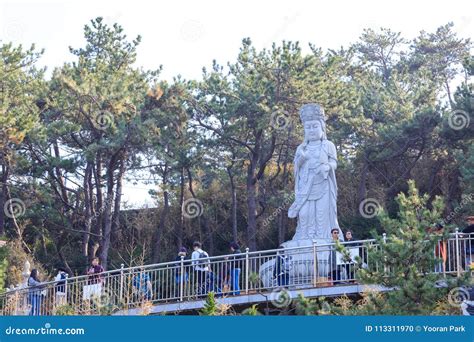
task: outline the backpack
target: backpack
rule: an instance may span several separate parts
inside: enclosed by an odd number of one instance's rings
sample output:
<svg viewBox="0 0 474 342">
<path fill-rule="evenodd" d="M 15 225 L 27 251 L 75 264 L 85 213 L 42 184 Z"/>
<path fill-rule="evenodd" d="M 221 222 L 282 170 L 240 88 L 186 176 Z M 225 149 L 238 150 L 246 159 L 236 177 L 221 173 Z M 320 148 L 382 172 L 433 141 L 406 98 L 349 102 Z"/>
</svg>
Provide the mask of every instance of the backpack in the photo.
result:
<svg viewBox="0 0 474 342">
<path fill-rule="evenodd" d="M 66 273 L 62 272 L 61 271 L 60 277 L 60 281 L 57 282 L 57 286 L 65 285 L 66 275 Z"/>
<path fill-rule="evenodd" d="M 202 268 L 208 267 L 210 263 L 209 258 L 209 256 L 207 252 L 203 251 L 199 253 L 199 259 L 197 265 L 198 266 Z"/>
<path fill-rule="evenodd" d="M 277 276 L 283 274 L 289 274 L 291 270 L 291 264 L 288 257 L 285 255 L 279 255 L 278 254 L 276 262 L 275 260 L 274 272 L 274 276 Z"/>
<path fill-rule="evenodd" d="M 282 269 L 284 273 L 290 273 L 291 269 L 291 264 L 288 256 L 284 255 L 283 257 L 282 255 Z"/>
<path fill-rule="evenodd" d="M 56 290 L 59 292 L 65 292 L 66 278 L 66 274 L 65 272 L 61 272 L 60 276 L 60 280 L 56 283 Z"/>
</svg>

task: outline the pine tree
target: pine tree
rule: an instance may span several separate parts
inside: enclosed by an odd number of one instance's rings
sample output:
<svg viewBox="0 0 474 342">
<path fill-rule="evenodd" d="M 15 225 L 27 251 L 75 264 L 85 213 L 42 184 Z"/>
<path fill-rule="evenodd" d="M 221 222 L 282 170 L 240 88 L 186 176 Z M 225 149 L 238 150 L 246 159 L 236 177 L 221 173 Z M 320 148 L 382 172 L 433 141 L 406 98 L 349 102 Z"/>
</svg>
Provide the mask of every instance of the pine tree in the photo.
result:
<svg viewBox="0 0 474 342">
<path fill-rule="evenodd" d="M 378 247 L 369 250 L 369 268 L 358 271 L 360 280 L 365 284 L 374 284 L 381 285 L 392 290 L 387 292 L 381 297 L 379 292 L 372 296 L 370 294 L 365 298 L 366 304 L 358 308 L 366 314 L 419 315 L 431 314 L 436 311 L 440 303 L 446 302 L 450 290 L 467 282 L 467 275 L 462 278 L 447 278 L 442 280 L 443 275 L 433 273 L 435 263 L 440 261 L 435 259 L 434 252 L 437 241 L 441 238 L 447 238 L 448 229 L 444 230 L 443 236 L 430 233 L 430 228 L 435 227 L 440 220 L 444 205 L 442 198 L 436 197 L 428 208 L 428 194 L 420 196 L 413 180 L 408 182 L 409 189 L 407 194 L 401 193 L 397 196 L 396 200 L 399 206 L 398 218 L 390 218 L 386 212 L 380 212 L 380 220 L 387 234 L 386 240 L 377 235 Z"/>
<path fill-rule="evenodd" d="M 214 292 L 209 292 L 203 309 L 201 310 L 200 314 L 206 316 L 215 316 L 219 315 L 218 305 L 215 296 Z"/>
<path fill-rule="evenodd" d="M 242 315 L 254 316 L 258 316 L 263 315 L 258 311 L 257 304 L 255 304 L 250 307 L 242 311 Z"/>
<path fill-rule="evenodd" d="M 6 283 L 8 266 L 7 251 L 5 246 L 1 247 L 0 248 L 0 294 L 4 291 Z"/>
<path fill-rule="evenodd" d="M 9 201 L 17 196 L 14 188 L 9 185 L 10 180 L 16 171 L 19 157 L 18 152 L 26 136 L 34 127 L 38 121 L 40 109 L 36 101 L 36 95 L 41 92 L 44 84 L 43 77 L 43 71 L 36 68 L 35 64 L 44 51 L 36 51 L 33 44 L 30 49 L 25 49 L 21 46 L 15 46 L 11 43 L 3 44 L 0 40 L 0 209 L 0 235 L 4 234 L 8 220 L 18 235 L 20 230 L 13 208 L 3 210 Z"/>
</svg>

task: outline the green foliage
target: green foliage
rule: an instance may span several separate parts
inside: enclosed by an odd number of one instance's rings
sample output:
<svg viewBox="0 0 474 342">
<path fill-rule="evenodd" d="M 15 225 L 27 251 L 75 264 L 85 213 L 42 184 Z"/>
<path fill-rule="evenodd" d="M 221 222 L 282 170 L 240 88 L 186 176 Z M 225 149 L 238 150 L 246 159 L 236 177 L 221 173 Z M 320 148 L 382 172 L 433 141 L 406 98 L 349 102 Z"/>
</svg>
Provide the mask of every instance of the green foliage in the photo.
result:
<svg viewBox="0 0 474 342">
<path fill-rule="evenodd" d="M 396 200 L 399 206 L 399 211 L 396 218 L 392 218 L 385 212 L 380 213 L 380 220 L 387 233 L 387 238 L 385 243 L 381 236 L 377 236 L 377 240 L 380 247 L 372 249 L 369 253 L 368 269 L 361 269 L 358 273 L 360 281 L 365 284 L 377 284 L 393 289 L 382 296 L 368 296 L 366 309 L 370 306 L 376 310 L 372 314 L 417 315 L 427 315 L 432 313 L 439 302 L 447 298 L 447 294 L 452 288 L 460 286 L 467 279 L 442 279 L 446 286 L 442 287 L 438 286 L 443 274 L 433 273 L 436 260 L 433 253 L 437 242 L 441 236 L 431 231 L 440 222 L 443 209 L 443 199 L 437 196 L 430 204 L 428 194 L 420 195 L 413 181 L 409 181 L 408 194 L 400 193 Z M 448 233 L 447 228 L 444 232 L 445 238 Z"/>
<path fill-rule="evenodd" d="M 7 44 L 1 46 L 0 73 L 1 108 L 0 123 L 1 171 L 0 204 L 11 197 L 23 198 L 27 209 L 24 215 L 15 219 L 0 216 L 0 224 L 7 236 L 19 239 L 23 249 L 52 269 L 60 265 L 70 267 L 74 273 L 82 273 L 94 253 L 100 252 L 101 260 L 112 266 L 173 260 L 178 245 L 190 245 L 194 239 L 204 240 L 208 251 L 214 255 L 228 253 L 228 242 L 235 240 L 252 249 L 269 249 L 292 237 L 294 225 L 285 215 L 294 184 L 292 163 L 296 146 L 301 142 L 302 129 L 297 111 L 303 103 L 318 102 L 326 109 L 328 136 L 338 149 L 338 216 L 343 229 L 352 229 L 356 238 L 367 238 L 372 227 L 380 234 L 387 228 L 374 218 L 366 219 L 360 215 L 359 204 L 365 198 L 376 198 L 392 218 L 398 213 L 397 193 L 407 192 L 407 179 L 415 179 L 421 191 L 431 196 L 443 195 L 447 204 L 442 216 L 457 212 L 451 223 L 462 226 L 472 207 L 472 201 L 463 204 L 463 198 L 473 193 L 473 124 L 457 131 L 448 124 L 454 110 L 462 111 L 472 118 L 472 42 L 456 35 L 452 24 L 443 25 L 433 32 L 423 32 L 411 42 L 390 28 L 364 30 L 356 42 L 338 50 L 323 50 L 312 43 L 307 53 L 296 41 L 275 42 L 269 49 L 258 49 L 249 38 L 244 39 L 234 59 L 227 63 L 215 61 L 204 69 L 200 80 L 185 80 L 178 76 L 169 83 L 158 79 L 161 68 L 147 70 L 136 68 L 141 36 L 129 40 L 120 24 L 108 25 L 99 16 L 84 27 L 84 45 L 70 49 L 74 61 L 54 70 L 50 81 L 34 66 L 42 53 Z M 127 182 L 155 184 L 152 194 L 156 201 L 156 209 L 131 210 L 123 205 L 121 195 Z M 191 197 L 202 202 L 202 212 L 197 220 L 183 217 L 183 202 Z"/>
<path fill-rule="evenodd" d="M 58 316 L 72 316 L 76 314 L 74 307 L 68 304 L 63 304 L 65 305 L 58 306 L 55 310 L 54 314 Z"/>
<path fill-rule="evenodd" d="M 259 274 L 256 272 L 250 272 L 249 277 L 249 282 L 254 286 L 252 287 L 258 288 L 261 282 L 261 280 Z"/>
<path fill-rule="evenodd" d="M 443 234 L 433 232 L 433 228 L 440 222 L 444 204 L 442 198 L 437 197 L 429 203 L 429 198 L 428 194 L 420 195 L 413 181 L 409 181 L 407 194 L 401 192 L 396 199 L 399 206 L 399 211 L 396 217 L 392 219 L 384 210 L 378 215 L 387 234 L 386 240 L 380 235 L 375 236 L 378 246 L 369 249 L 368 268 L 359 268 L 357 273 L 359 281 L 364 285 L 381 285 L 391 290 L 385 292 L 368 288 L 362 294 L 362 299 L 356 299 L 343 296 L 335 299 L 330 303 L 323 297 L 311 300 L 299 296 L 296 305 L 296 314 L 303 315 L 335 314 L 340 315 L 434 315 L 459 314 L 461 309 L 449 303 L 448 295 L 451 290 L 470 283 L 469 273 L 460 278 L 444 278 L 442 274 L 433 274 L 434 266 L 441 260 L 435 259 L 433 252 L 440 238 L 447 238 L 449 230 L 445 230 Z M 337 243 L 337 250 L 347 257 L 345 248 Z"/>
<path fill-rule="evenodd" d="M 306 298 L 301 294 L 299 294 L 296 300 L 295 309 L 295 313 L 298 315 L 328 315 L 331 311 L 331 306 L 325 297 L 318 297 L 315 299 L 310 299 Z"/>
<path fill-rule="evenodd" d="M 12 148 L 16 145 L 21 144 L 26 135 L 37 123 L 40 109 L 36 105 L 36 99 L 35 95 L 39 94 L 44 84 L 43 78 L 43 70 L 39 70 L 35 68 L 35 64 L 44 51 L 37 52 L 34 45 L 29 49 L 25 50 L 20 46 L 16 47 L 11 43 L 0 45 L 0 150 L 7 154 L 7 148 Z"/>
<path fill-rule="evenodd" d="M 218 304 L 217 303 L 214 292 L 208 292 L 207 296 L 206 301 L 203 308 L 200 312 L 200 315 L 207 316 L 218 316 L 219 314 Z"/>
<path fill-rule="evenodd" d="M 258 316 L 262 315 L 258 310 L 257 304 L 255 304 L 248 308 L 242 311 L 242 315 L 254 316 Z"/>
<path fill-rule="evenodd" d="M 21 243 L 17 240 L 11 240 L 2 248 L 2 252 L 5 258 L 3 262 L 6 268 L 5 277 L 5 287 L 14 287 L 20 285 L 24 282 L 23 274 L 25 267 L 25 262 L 28 261 L 30 265 L 30 270 L 35 268 L 39 270 L 40 274 L 40 279 L 44 280 L 48 279 L 48 274 L 43 267 L 41 263 L 36 260 L 24 250 Z"/>
<path fill-rule="evenodd" d="M 4 247 L 0 247 L 0 292 L 1 294 L 4 290 L 6 286 L 8 267 L 8 262 L 7 255 L 8 251 L 6 246 L 2 246 Z"/>
</svg>

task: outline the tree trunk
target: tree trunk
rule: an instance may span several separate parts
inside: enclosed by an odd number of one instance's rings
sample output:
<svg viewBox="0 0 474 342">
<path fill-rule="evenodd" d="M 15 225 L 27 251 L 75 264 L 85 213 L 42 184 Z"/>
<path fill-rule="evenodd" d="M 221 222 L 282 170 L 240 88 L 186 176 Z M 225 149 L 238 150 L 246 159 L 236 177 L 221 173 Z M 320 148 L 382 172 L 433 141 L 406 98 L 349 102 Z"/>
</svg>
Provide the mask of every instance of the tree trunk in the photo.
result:
<svg viewBox="0 0 474 342">
<path fill-rule="evenodd" d="M 257 250 L 256 235 L 257 232 L 256 229 L 257 203 L 256 202 L 256 184 L 254 176 L 254 166 L 249 165 L 246 184 L 247 188 L 247 208 L 248 212 L 247 225 L 247 243 L 250 250 L 253 251 Z"/>
<path fill-rule="evenodd" d="M 234 177 L 232 173 L 231 167 L 227 167 L 227 174 L 228 172 L 231 188 L 231 213 L 232 231 L 233 241 L 236 242 L 238 241 L 237 217 L 237 199 L 236 188 L 234 180 Z"/>
<path fill-rule="evenodd" d="M 286 212 L 282 210 L 282 211 L 279 212 L 278 217 L 278 243 L 279 245 L 285 242 L 286 232 L 285 222 L 285 218 Z"/>
<path fill-rule="evenodd" d="M 114 202 L 114 173 L 113 169 L 110 165 L 107 171 L 107 195 L 104 209 L 103 213 L 104 227 L 102 238 L 100 258 L 102 266 L 107 270 L 108 252 L 110 247 L 110 242 L 112 223 L 112 206 Z"/>
<path fill-rule="evenodd" d="M 2 237 L 5 232 L 5 216 L 6 216 L 4 208 L 7 200 L 7 183 L 9 175 L 9 166 L 7 162 L 5 154 L 2 152 L 2 172 L 0 180 L 1 189 L 0 194 L 0 237 L 1 235 Z"/>
<path fill-rule="evenodd" d="M 160 251 L 161 235 L 165 228 L 166 223 L 169 212 L 169 194 L 167 190 L 169 168 L 168 170 L 168 164 L 166 163 L 163 168 L 162 180 L 163 190 L 164 188 L 163 195 L 163 207 L 157 229 L 155 233 L 154 242 L 152 261 L 154 263 L 158 263 L 160 260 Z"/>
<path fill-rule="evenodd" d="M 108 254 L 110 248 L 113 219 L 112 206 L 116 205 L 116 199 L 121 196 L 113 190 L 115 183 L 114 174 L 117 164 L 120 165 L 117 176 L 117 188 L 121 188 L 121 179 L 125 170 L 125 165 L 124 165 L 126 157 L 122 150 L 118 150 L 111 158 L 107 168 L 107 197 L 105 205 L 105 209 L 103 214 L 104 224 L 104 229 L 102 239 L 102 246 L 100 257 L 102 266 L 107 270 Z M 120 209 L 120 203 L 118 203 L 118 212 Z"/>
<path fill-rule="evenodd" d="M 199 225 L 201 228 L 201 222 L 204 229 L 204 233 L 205 237 L 202 242 L 204 246 L 208 241 L 206 248 L 210 255 L 214 255 L 214 245 L 213 232 L 211 228 L 210 227 L 209 222 L 204 212 L 203 207 L 202 210 L 201 214 L 199 218 Z M 191 170 L 187 167 L 188 183 L 189 190 L 193 198 L 196 198 L 195 191 L 194 193 L 192 182 L 193 178 L 192 177 Z"/>
<path fill-rule="evenodd" d="M 124 158 L 122 158 L 120 162 L 119 172 L 118 173 L 116 181 L 116 186 L 115 197 L 114 210 L 112 218 L 112 232 L 116 232 L 119 229 L 120 225 L 120 214 L 121 204 L 122 192 L 123 178 L 125 171 L 125 162 L 126 162 Z"/>
<path fill-rule="evenodd" d="M 92 167 L 88 162 L 85 171 L 83 186 L 84 188 L 84 199 L 85 213 L 84 230 L 82 242 L 82 255 L 87 258 L 88 256 L 89 248 L 88 250 L 92 221 L 92 208 L 91 193 L 93 193 L 92 184 L 91 185 Z"/>
<path fill-rule="evenodd" d="M 366 153 L 364 157 L 364 162 L 362 167 L 358 190 L 358 204 L 356 207 L 356 213 L 358 210 L 358 206 L 366 197 L 367 191 L 366 186 L 368 170 L 368 165 L 369 167 L 368 161 L 368 157 Z"/>
<path fill-rule="evenodd" d="M 66 203 L 69 204 L 67 191 L 64 185 L 64 180 L 59 166 L 56 166 L 55 169 L 56 177 L 60 187 L 62 200 Z M 58 160 L 61 158 L 59 150 L 59 147 L 56 141 L 54 141 L 53 146 L 55 156 Z"/>
<path fill-rule="evenodd" d="M 103 205 L 102 182 L 102 157 L 100 153 L 97 153 L 95 167 L 93 171 L 94 178 L 96 191 L 96 206 L 91 207 L 94 220 L 93 219 L 92 229 L 94 234 L 94 238 L 90 239 L 89 246 L 89 251 L 88 255 L 89 259 L 89 263 L 95 257 L 97 251 L 100 246 L 100 235 L 101 237 L 103 232 L 102 225 L 102 214 L 104 210 Z"/>
<path fill-rule="evenodd" d="M 183 239 L 184 217 L 183 213 L 184 195 L 185 184 L 184 175 L 184 168 L 181 168 L 180 173 L 180 203 L 179 201 L 180 209 L 180 222 L 176 230 L 176 245 L 179 249 L 183 244 Z"/>
</svg>

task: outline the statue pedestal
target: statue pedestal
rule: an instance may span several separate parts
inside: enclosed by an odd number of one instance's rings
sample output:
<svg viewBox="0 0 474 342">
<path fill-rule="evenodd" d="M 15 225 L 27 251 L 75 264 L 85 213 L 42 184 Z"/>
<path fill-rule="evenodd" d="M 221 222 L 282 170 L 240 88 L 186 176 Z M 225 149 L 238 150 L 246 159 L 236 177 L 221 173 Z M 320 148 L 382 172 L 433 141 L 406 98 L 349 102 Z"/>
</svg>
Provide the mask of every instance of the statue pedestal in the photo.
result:
<svg viewBox="0 0 474 342">
<path fill-rule="evenodd" d="M 289 282 L 288 286 L 298 285 L 300 287 L 306 285 L 310 287 L 314 286 L 315 281 L 319 278 L 326 278 L 331 273 L 329 260 L 330 256 L 330 252 L 328 247 L 321 248 L 320 245 L 325 245 L 332 242 L 326 239 L 300 239 L 287 241 L 282 244 L 285 248 L 285 255 L 289 264 Z M 265 287 L 273 287 L 278 286 L 277 282 L 274 276 L 275 259 L 268 261 L 260 266 L 259 275 L 262 282 Z M 315 269 L 317 269 L 317 273 L 315 278 Z M 315 259 L 318 261 L 315 266 Z"/>
</svg>

